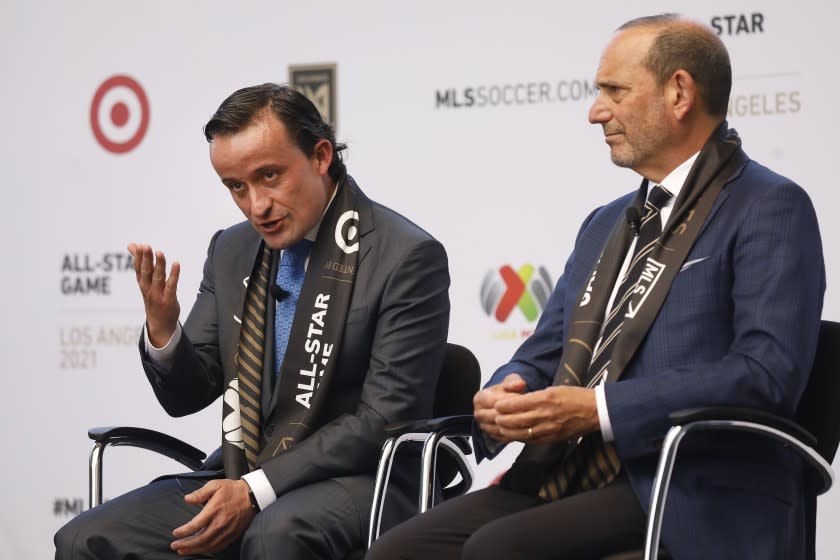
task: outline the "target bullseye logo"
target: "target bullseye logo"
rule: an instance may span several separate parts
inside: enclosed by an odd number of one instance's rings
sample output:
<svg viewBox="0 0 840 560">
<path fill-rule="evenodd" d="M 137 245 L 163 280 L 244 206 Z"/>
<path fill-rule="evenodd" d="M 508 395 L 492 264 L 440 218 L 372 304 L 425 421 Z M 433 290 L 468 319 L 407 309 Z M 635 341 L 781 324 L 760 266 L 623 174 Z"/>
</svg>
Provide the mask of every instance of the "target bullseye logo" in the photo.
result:
<svg viewBox="0 0 840 560">
<path fill-rule="evenodd" d="M 148 128 L 150 114 L 147 96 L 138 82 L 132 78 L 124 75 L 117 75 L 109 78 L 99 86 L 92 101 L 90 111 L 91 128 L 98 143 L 109 152 L 121 154 L 131 151 L 142 141 Z"/>
</svg>

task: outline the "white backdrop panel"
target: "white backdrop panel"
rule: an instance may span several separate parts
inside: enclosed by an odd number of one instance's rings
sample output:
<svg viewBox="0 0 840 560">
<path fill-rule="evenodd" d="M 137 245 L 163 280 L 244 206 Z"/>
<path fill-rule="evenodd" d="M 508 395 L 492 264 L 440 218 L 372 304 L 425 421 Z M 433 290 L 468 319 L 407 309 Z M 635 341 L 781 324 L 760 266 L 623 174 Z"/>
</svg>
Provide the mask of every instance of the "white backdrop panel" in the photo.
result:
<svg viewBox="0 0 840 560">
<path fill-rule="evenodd" d="M 483 279 L 504 265 L 544 267 L 556 281 L 581 220 L 596 206 L 636 187 L 635 174 L 612 166 L 599 128 L 587 123 L 595 68 L 612 30 L 631 17 L 675 9 L 720 27 L 733 61 L 735 79 L 730 124 L 740 131 L 749 155 L 801 183 L 815 201 L 823 235 L 828 271 L 825 317 L 840 319 L 840 301 L 832 284 L 840 274 L 834 243 L 840 237 L 832 149 L 836 128 L 834 56 L 840 46 L 835 27 L 840 7 L 812 0 L 792 4 L 779 2 L 711 1 L 704 4 L 656 1 L 583 3 L 462 1 L 391 2 L 370 0 L 313 3 L 200 1 L 124 3 L 81 0 L 76 2 L 7 0 L 0 7 L 0 115 L 6 132 L 0 140 L 7 195 L 1 211 L 6 262 L 0 292 L 5 313 L 0 332 L 6 367 L 1 444 L 9 451 L 1 487 L 6 506 L 0 513 L 0 557 L 41 559 L 52 554 L 51 534 L 86 504 L 87 428 L 96 425 L 142 425 L 171 433 L 209 451 L 218 444 L 219 404 L 193 417 L 172 420 L 159 408 L 139 366 L 135 342 L 142 322 L 142 305 L 124 249 L 129 241 L 149 242 L 183 264 L 179 293 L 184 317 L 195 296 L 206 246 L 212 232 L 241 219 L 210 167 L 201 128 L 221 100 L 239 86 L 286 80 L 288 65 L 329 62 L 337 64 L 338 138 L 350 145 L 348 168 L 370 196 L 409 216 L 443 241 L 450 257 L 452 313 L 450 338 L 475 350 L 487 379 L 536 324 L 517 308 L 502 322 L 484 312 L 479 295 Z M 149 104 L 148 131 L 134 150 L 114 155 L 96 142 L 89 113 L 96 89 L 114 75 L 128 75 L 141 85 Z M 108 453 L 105 494 L 112 497 L 178 465 L 125 447 Z M 840 539 L 830 528 L 840 520 L 840 493 L 833 491 L 819 501 L 818 558 L 835 558 Z M 481 485 L 506 467 L 508 456 L 479 468 Z M 138 120 L 136 107 L 128 110 L 129 124 Z M 121 122 L 119 110 L 103 113 Z"/>
</svg>

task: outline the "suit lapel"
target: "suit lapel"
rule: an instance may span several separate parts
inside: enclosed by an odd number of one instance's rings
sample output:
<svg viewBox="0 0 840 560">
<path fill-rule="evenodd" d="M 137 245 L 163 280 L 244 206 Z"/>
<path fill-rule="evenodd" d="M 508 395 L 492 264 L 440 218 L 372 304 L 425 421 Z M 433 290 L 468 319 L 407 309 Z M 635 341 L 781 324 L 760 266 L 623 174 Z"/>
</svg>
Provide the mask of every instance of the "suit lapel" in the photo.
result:
<svg viewBox="0 0 840 560">
<path fill-rule="evenodd" d="M 247 285 L 249 278 L 258 255 L 262 240 L 255 230 L 241 251 L 238 251 L 233 260 L 232 265 L 237 282 L 237 291 L 230 297 L 234 298 L 233 307 L 236 311 L 235 316 L 234 340 L 239 341 L 241 329 L 241 322 Z M 274 376 L 273 367 L 274 338 L 273 334 L 274 314 L 273 299 L 270 298 L 266 310 L 266 333 L 264 341 L 263 366 L 261 385 L 260 404 L 263 418 L 267 418 L 267 413 L 271 407 Z M 271 285 L 276 274 L 277 258 L 274 257 L 269 278 L 269 285 Z"/>
<path fill-rule="evenodd" d="M 364 241 L 360 244 L 360 252 L 358 258 L 358 266 L 362 263 L 371 250 L 372 246 L 373 237 L 367 235 L 373 232 L 376 226 L 373 215 L 371 200 L 357 187 L 357 211 L 359 215 L 360 240 Z M 351 180 L 348 176 L 348 180 Z"/>
<path fill-rule="evenodd" d="M 711 209 L 708 217 L 702 226 L 698 234 L 698 239 L 702 236 L 705 230 L 713 220 L 718 211 L 729 196 L 729 187 L 741 174 L 746 165 L 751 160 L 747 160 L 738 169 L 727 182 L 717 197 L 713 206 Z"/>
<path fill-rule="evenodd" d="M 232 247 L 233 254 L 223 255 L 224 259 L 216 257 L 220 264 L 214 266 L 214 273 L 221 275 L 230 274 L 234 281 L 233 285 L 222 293 L 216 296 L 225 302 L 221 312 L 221 320 L 230 322 L 230 340 L 233 344 L 228 357 L 230 361 L 224 369 L 226 373 L 225 386 L 237 375 L 235 361 L 240 335 L 247 281 L 256 260 L 260 245 L 261 239 L 250 224 L 242 224 L 250 229 L 245 241 L 236 247 Z M 229 312 L 230 316 L 225 317 Z"/>
</svg>

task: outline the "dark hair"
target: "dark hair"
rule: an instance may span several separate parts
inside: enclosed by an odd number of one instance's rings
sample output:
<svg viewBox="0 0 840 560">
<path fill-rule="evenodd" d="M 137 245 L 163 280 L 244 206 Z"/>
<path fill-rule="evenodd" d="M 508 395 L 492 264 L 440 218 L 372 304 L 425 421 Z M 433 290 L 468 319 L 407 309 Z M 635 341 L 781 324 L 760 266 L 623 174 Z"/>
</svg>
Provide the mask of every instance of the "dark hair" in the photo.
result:
<svg viewBox="0 0 840 560">
<path fill-rule="evenodd" d="M 697 84 L 698 94 L 707 112 L 714 116 L 724 117 L 727 111 L 732 82 L 732 74 L 728 52 L 719 37 L 711 30 L 700 24 L 683 19 L 681 15 L 670 13 L 643 17 L 631 20 L 619 27 L 619 31 L 644 26 L 661 27 L 662 29 L 654 40 L 644 64 L 654 75 L 660 87 L 678 70 L 682 69 L 689 73 Z"/>
<path fill-rule="evenodd" d="M 333 157 L 328 170 L 329 176 L 337 183 L 346 172 L 346 167 L 342 160 L 341 152 L 346 149 L 346 145 L 337 143 L 332 125 L 325 122 L 315 105 L 304 95 L 288 86 L 270 83 L 240 89 L 224 100 L 204 128 L 204 135 L 209 143 L 217 135 L 233 134 L 247 127 L 264 108 L 270 108 L 273 113 L 285 126 L 291 139 L 308 158 L 314 154 L 314 146 L 321 139 L 327 139 L 333 147 Z"/>
</svg>

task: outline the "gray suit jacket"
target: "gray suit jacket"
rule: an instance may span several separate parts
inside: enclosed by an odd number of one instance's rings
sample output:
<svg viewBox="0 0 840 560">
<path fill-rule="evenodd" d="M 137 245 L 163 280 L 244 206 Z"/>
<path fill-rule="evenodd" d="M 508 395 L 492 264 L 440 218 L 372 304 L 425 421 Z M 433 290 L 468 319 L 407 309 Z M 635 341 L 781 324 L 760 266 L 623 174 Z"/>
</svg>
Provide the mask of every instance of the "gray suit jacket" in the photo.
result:
<svg viewBox="0 0 840 560">
<path fill-rule="evenodd" d="M 432 414 L 433 397 L 447 338 L 449 312 L 447 256 L 441 244 L 409 220 L 369 199 L 360 190 L 357 201 L 361 236 L 357 276 L 348 313 L 338 364 L 321 417 L 314 419 L 315 431 L 309 437 L 261 465 L 278 497 L 303 485 L 341 476 L 358 480 L 358 487 L 349 489 L 369 507 L 371 483 L 384 437 L 385 424 L 428 417 Z M 160 403 L 170 415 L 181 416 L 203 409 L 222 394 L 225 370 L 234 368 L 245 289 L 243 279 L 250 275 L 261 237 L 247 221 L 219 232 L 211 239 L 198 297 L 189 315 L 170 371 L 164 371 L 143 355 L 143 366 Z M 205 464 L 205 473 L 219 475 L 221 455 L 217 450 Z M 267 344 L 264 380 L 273 380 L 273 349 Z M 276 403 L 276 394 L 263 399 L 263 418 L 269 418 Z M 264 436 L 271 437 L 272 424 L 263 425 Z"/>
</svg>

